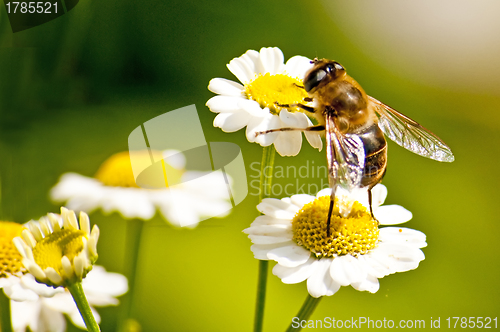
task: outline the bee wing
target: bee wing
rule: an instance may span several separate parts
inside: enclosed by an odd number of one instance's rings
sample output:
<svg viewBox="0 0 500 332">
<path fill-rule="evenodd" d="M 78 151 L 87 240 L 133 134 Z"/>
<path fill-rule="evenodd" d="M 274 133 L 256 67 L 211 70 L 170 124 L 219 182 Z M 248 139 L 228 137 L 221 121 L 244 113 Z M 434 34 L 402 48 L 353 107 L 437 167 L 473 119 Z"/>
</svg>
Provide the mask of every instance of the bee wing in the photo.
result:
<svg viewBox="0 0 500 332">
<path fill-rule="evenodd" d="M 385 104 L 370 96 L 367 96 L 375 107 L 375 111 L 379 114 L 379 126 L 386 136 L 399 145 L 421 156 L 439 161 L 448 162 L 454 162 L 454 157 L 452 151 L 440 138 L 410 118 L 402 114 Z"/>
<path fill-rule="evenodd" d="M 364 168 L 365 157 L 364 146 L 362 140 L 357 135 L 343 134 L 339 131 L 336 121 L 331 112 L 326 112 L 326 123 L 327 157 L 329 169 L 329 175 L 330 185 L 333 190 L 339 185 L 350 191 L 361 186 L 361 182 Z"/>
</svg>

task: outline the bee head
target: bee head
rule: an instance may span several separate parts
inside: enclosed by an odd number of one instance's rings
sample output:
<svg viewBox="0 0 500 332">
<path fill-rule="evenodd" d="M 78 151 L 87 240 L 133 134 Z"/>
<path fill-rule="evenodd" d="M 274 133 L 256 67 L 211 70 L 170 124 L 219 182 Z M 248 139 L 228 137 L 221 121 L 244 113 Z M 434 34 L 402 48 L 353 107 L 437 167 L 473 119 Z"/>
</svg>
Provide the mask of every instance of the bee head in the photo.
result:
<svg viewBox="0 0 500 332">
<path fill-rule="evenodd" d="M 309 92 L 321 84 L 325 84 L 336 79 L 345 75 L 345 69 L 340 63 L 333 61 L 325 59 L 319 60 L 316 58 L 310 62 L 314 65 L 312 69 L 307 73 L 304 79 L 304 85 L 306 92 Z"/>
</svg>

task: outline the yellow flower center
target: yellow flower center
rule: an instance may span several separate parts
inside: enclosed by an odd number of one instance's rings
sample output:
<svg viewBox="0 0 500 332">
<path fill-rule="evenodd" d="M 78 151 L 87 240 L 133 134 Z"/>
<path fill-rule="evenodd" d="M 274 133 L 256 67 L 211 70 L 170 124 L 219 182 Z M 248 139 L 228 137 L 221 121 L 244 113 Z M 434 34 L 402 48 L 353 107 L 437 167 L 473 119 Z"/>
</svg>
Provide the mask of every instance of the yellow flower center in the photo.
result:
<svg viewBox="0 0 500 332">
<path fill-rule="evenodd" d="M 284 74 L 271 75 L 268 72 L 264 75 L 259 75 L 251 82 L 245 85 L 245 91 L 248 98 L 252 100 L 257 101 L 262 108 L 268 107 L 272 114 L 278 114 L 283 108 L 276 105 L 276 103 L 289 105 L 292 104 L 303 103 L 305 98 L 308 96 L 303 86 L 302 80 L 298 78 L 293 78 Z M 301 111 L 297 108 L 291 108 L 292 111 Z"/>
<path fill-rule="evenodd" d="M 72 229 L 62 229 L 47 236 L 37 243 L 33 250 L 33 256 L 36 263 L 44 270 L 48 267 L 52 267 L 62 276 L 63 270 L 61 260 L 63 256 L 67 256 L 71 263 L 75 257 L 83 250 L 84 246 L 82 237 L 88 238 L 87 237 L 84 231 Z"/>
<path fill-rule="evenodd" d="M 338 207 L 334 206 L 331 219 L 330 228 L 330 236 L 328 239 L 326 226 L 330 201 L 330 196 L 324 196 L 316 199 L 312 202 L 305 205 L 295 216 L 292 221 L 293 239 L 297 244 L 309 250 L 318 258 L 325 257 L 331 257 L 349 254 L 355 256 L 360 254 L 364 254 L 369 250 L 376 247 L 379 235 L 379 231 L 377 221 L 372 219 L 370 214 L 364 206 L 357 202 L 353 204 L 351 211 L 347 218 L 342 217 L 339 213 Z"/>
<path fill-rule="evenodd" d="M 21 233 L 24 228 L 22 225 L 12 222 L 0 221 L 0 277 L 4 277 L 11 275 L 22 273 L 26 271 L 21 262 L 22 258 L 15 246 L 12 240 L 16 237 L 21 235 Z"/>
<path fill-rule="evenodd" d="M 145 165 L 141 168 L 146 168 L 152 165 L 150 152 L 146 151 L 139 151 L 131 153 L 127 152 L 122 152 L 115 154 L 110 157 L 101 165 L 94 177 L 107 186 L 120 187 L 132 187 L 139 188 L 135 180 L 130 159 L 132 156 L 136 165 Z M 162 164 L 165 181 L 166 186 L 181 182 L 180 178 L 184 171 L 176 169 L 162 160 Z M 161 152 L 154 151 L 151 153 L 155 154 L 155 160 L 162 159 Z M 166 174 L 169 174 L 168 181 L 167 180 Z"/>
</svg>

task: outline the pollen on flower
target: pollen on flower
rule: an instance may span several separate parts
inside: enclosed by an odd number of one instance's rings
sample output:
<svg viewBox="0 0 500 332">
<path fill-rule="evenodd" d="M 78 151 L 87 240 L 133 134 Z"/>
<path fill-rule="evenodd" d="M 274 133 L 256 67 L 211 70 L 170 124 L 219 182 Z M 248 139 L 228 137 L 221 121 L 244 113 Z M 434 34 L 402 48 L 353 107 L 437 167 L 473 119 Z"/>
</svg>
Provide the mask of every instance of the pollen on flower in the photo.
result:
<svg viewBox="0 0 500 332">
<path fill-rule="evenodd" d="M 25 228 L 21 225 L 13 222 L 0 221 L 0 277 L 5 277 L 10 275 L 14 275 L 25 272 L 26 270 L 21 263 L 22 257 L 16 249 L 12 240 L 16 237 L 21 235 L 22 231 Z"/>
<path fill-rule="evenodd" d="M 44 270 L 49 267 L 54 268 L 61 275 L 63 270 L 61 260 L 64 255 L 71 261 L 84 249 L 83 237 L 85 237 L 85 232 L 80 230 L 68 229 L 61 229 L 60 231 L 52 233 L 51 235 L 44 238 L 33 249 L 33 256 L 38 265 Z"/>
<path fill-rule="evenodd" d="M 131 155 L 134 159 L 134 163 L 136 163 L 138 168 L 145 169 L 150 166 L 156 161 L 161 160 L 164 174 L 169 174 L 167 186 L 174 183 L 178 183 L 183 171 L 175 168 L 163 161 L 163 157 L 161 151 L 135 151 L 133 152 L 123 152 L 117 153 L 108 158 L 100 167 L 95 175 L 95 178 L 107 186 L 120 187 L 128 187 L 139 188 L 136 182 L 132 168 L 131 161 Z"/>
<path fill-rule="evenodd" d="M 28 229 L 24 229 L 19 236 L 12 240 L 15 246 L 22 257 L 22 264 L 38 281 L 52 287 L 67 286 L 81 281 L 91 270 L 98 257 L 97 250 L 97 244 L 99 236 L 99 228 L 95 224 L 91 230 L 89 216 L 81 211 L 79 221 L 74 211 L 61 207 L 61 215 L 49 213 L 46 217 L 42 217 L 38 222 L 33 220 L 28 223 Z"/>
<path fill-rule="evenodd" d="M 101 165 L 94 177 L 104 184 L 109 186 L 124 187 L 138 187 L 135 182 L 131 164 L 130 157 L 128 152 L 121 152 L 111 156 Z M 149 156 L 144 152 L 144 158 L 149 158 Z"/>
<path fill-rule="evenodd" d="M 363 205 L 357 202 L 353 204 L 350 214 L 345 218 L 340 215 L 338 207 L 334 207 L 331 219 L 330 228 L 330 238 L 327 237 L 326 221 L 327 221 L 330 200 L 330 196 L 324 196 L 316 199 L 312 202 L 305 205 L 295 216 L 292 221 L 293 239 L 296 243 L 310 251 L 317 257 L 331 257 L 349 254 L 355 256 L 364 254 L 368 251 L 376 247 L 378 241 L 379 233 L 377 221 L 372 219 L 370 214 Z"/>
<path fill-rule="evenodd" d="M 305 90 L 301 87 L 303 82 L 298 78 L 294 78 L 284 74 L 280 74 L 272 75 L 268 73 L 264 75 L 259 75 L 249 83 L 245 85 L 245 92 L 248 98 L 252 100 L 257 101 L 262 108 L 268 107 L 272 114 L 279 114 L 282 108 L 275 104 L 290 104 L 303 103 L 305 98 L 308 96 Z M 298 107 L 290 110 L 299 111 Z"/>
</svg>

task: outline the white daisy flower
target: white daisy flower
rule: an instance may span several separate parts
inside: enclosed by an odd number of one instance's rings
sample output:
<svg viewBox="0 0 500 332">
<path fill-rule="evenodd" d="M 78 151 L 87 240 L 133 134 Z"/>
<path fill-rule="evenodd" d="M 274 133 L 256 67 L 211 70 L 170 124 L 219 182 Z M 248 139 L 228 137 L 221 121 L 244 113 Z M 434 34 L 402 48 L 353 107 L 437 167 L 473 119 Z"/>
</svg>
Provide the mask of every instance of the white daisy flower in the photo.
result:
<svg viewBox="0 0 500 332">
<path fill-rule="evenodd" d="M 364 195 L 350 198 L 345 192 L 337 192 L 337 200 L 342 201 L 349 199 L 355 200 L 348 216 L 344 217 L 340 214 L 336 203 L 331 220 L 331 236 L 327 239 L 326 224 L 330 199 L 330 188 L 319 192 L 316 197 L 308 195 L 297 195 L 281 199 L 266 198 L 257 207 L 264 215 L 257 217 L 250 227 L 244 230 L 254 244 L 251 248 L 256 258 L 262 260 L 273 260 L 277 262 L 272 272 L 285 283 L 292 284 L 307 280 L 308 293 L 313 297 L 330 296 L 337 292 L 341 286 L 351 286 L 358 290 L 374 293 L 380 288 L 378 279 L 390 274 L 416 269 L 425 256 L 420 249 L 426 246 L 426 235 L 418 231 L 400 227 L 389 227 L 379 228 L 376 220 L 372 219 L 369 213 L 366 190 Z M 406 222 L 412 218 L 412 213 L 398 205 L 379 206 L 386 200 L 387 188 L 380 184 L 373 188 L 373 205 L 374 215 L 381 225 L 393 225 Z"/>
<path fill-rule="evenodd" d="M 27 271 L 22 264 L 22 257 L 17 250 L 12 241 L 13 238 L 20 236 L 24 228 L 21 224 L 7 221 L 0 221 L 0 289 L 10 289 L 6 292 L 9 292 L 11 288 L 16 286 L 20 282 L 20 278 Z"/>
<path fill-rule="evenodd" d="M 63 316 L 66 315 L 71 319 L 72 323 L 82 329 L 85 329 L 85 324 L 72 297 L 68 291 L 61 287 L 56 288 L 54 296 L 48 297 L 43 296 L 39 293 L 50 292 L 54 292 L 54 288 L 43 285 L 36 282 L 33 276 L 28 274 L 21 278 L 24 279 L 18 292 L 19 294 L 25 292 L 24 298 L 30 298 L 23 301 L 11 301 L 12 319 L 12 324 L 15 332 L 25 332 L 27 328 L 34 332 L 59 332 L 66 331 L 66 321 Z M 128 289 L 127 280 L 124 276 L 120 274 L 107 272 L 102 266 L 94 266 L 87 276 L 82 282 L 82 288 L 89 303 L 96 321 L 100 323 L 100 317 L 97 311 L 93 307 L 115 306 L 119 304 L 117 297 L 126 293 Z"/>
<path fill-rule="evenodd" d="M 28 224 L 28 229 L 24 229 L 20 236 L 14 238 L 13 242 L 22 257 L 22 264 L 39 282 L 54 287 L 62 286 L 67 287 L 83 280 L 97 259 L 97 244 L 99 236 L 99 229 L 96 224 L 91 229 L 88 215 L 81 211 L 79 222 L 74 211 L 61 207 L 61 215 L 50 213 L 46 217 L 42 217 L 39 222 L 31 220 Z"/>
<path fill-rule="evenodd" d="M 94 178 L 85 176 L 75 173 L 67 173 L 62 175 L 59 181 L 50 193 L 52 200 L 64 203 L 68 208 L 89 213 L 99 208 L 105 213 L 118 212 L 126 219 L 136 218 L 148 220 L 154 217 L 157 207 L 169 223 L 176 226 L 187 226 L 194 227 L 202 220 L 212 217 L 222 217 L 228 214 L 232 206 L 228 199 L 228 187 L 221 185 L 221 176 L 220 172 L 207 173 L 202 176 L 197 176 L 196 181 L 189 181 L 195 172 L 184 170 L 185 158 L 182 153 L 172 150 L 163 151 L 166 161 L 163 165 L 168 168 L 169 180 L 169 185 L 175 184 L 175 186 L 163 189 L 150 189 L 140 188 L 136 183 L 132 169 L 129 152 L 123 152 L 113 155 L 101 165 Z M 134 152 L 134 158 L 143 158 L 150 163 L 149 152 Z"/>
<path fill-rule="evenodd" d="M 251 142 L 256 142 L 263 146 L 268 146 L 274 143 L 277 152 L 283 156 L 293 156 L 299 153 L 302 142 L 302 133 L 298 131 L 277 132 L 255 136 L 257 132 L 281 128 L 305 128 L 313 125 L 309 118 L 298 108 L 292 109 L 283 108 L 276 105 L 304 103 L 304 99 L 308 96 L 304 89 L 302 81 L 306 73 L 311 67 L 310 59 L 300 56 L 291 57 L 284 65 L 284 57 L 282 51 L 278 48 L 263 48 L 258 52 L 254 50 L 249 50 L 241 56 L 230 61 L 227 67 L 238 79 L 242 84 L 222 78 L 214 78 L 209 83 L 208 89 L 218 95 L 211 98 L 206 104 L 212 112 L 219 113 L 214 120 L 214 126 L 219 127 L 226 132 L 234 132 L 246 127 L 246 137 Z M 306 138 L 313 147 L 321 150 L 322 142 L 318 132 L 304 132 Z"/>
<path fill-rule="evenodd" d="M 52 287 L 36 282 L 35 277 L 27 272 L 22 263 L 23 258 L 14 244 L 13 239 L 23 235 L 23 231 L 27 230 L 26 225 L 2 221 L 0 225 L 0 287 L 11 300 L 11 310 L 12 324 L 15 332 L 25 332 L 28 326 L 32 332 L 53 332 L 66 331 L 66 321 L 63 314 L 67 314 L 74 324 L 81 328 L 86 328 L 75 304 L 68 291 L 61 287 Z M 128 291 L 127 279 L 120 274 L 106 272 L 102 266 L 94 266 L 82 283 L 84 292 L 90 305 L 100 307 L 119 304 L 116 297 L 124 294 Z M 37 228 L 47 236 L 46 229 L 47 221 L 45 218 L 44 226 L 33 220 Z M 64 226 L 62 220 L 55 215 L 51 217 L 56 218 L 60 227 Z M 94 317 L 99 321 L 99 314 L 93 309 Z"/>
</svg>

